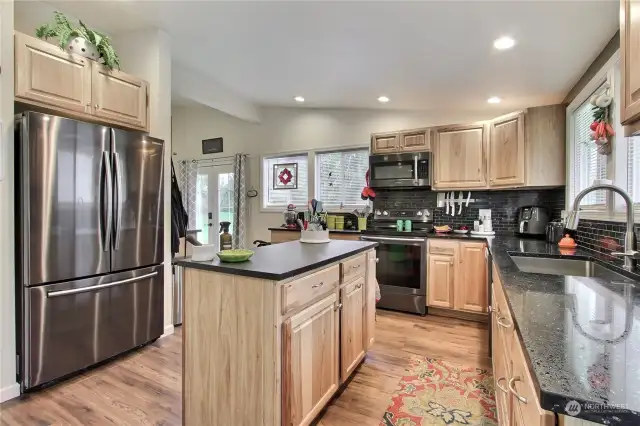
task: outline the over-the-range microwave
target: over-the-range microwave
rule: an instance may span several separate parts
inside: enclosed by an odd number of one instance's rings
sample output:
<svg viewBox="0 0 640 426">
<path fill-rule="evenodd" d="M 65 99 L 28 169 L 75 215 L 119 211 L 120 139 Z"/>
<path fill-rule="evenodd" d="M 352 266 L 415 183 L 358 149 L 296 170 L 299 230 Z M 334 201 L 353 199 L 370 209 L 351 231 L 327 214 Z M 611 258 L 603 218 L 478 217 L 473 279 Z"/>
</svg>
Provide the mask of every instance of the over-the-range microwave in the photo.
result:
<svg viewBox="0 0 640 426">
<path fill-rule="evenodd" d="M 369 158 L 370 174 L 370 184 L 371 188 L 431 187 L 431 176 L 432 158 L 430 152 L 422 152 L 418 153 L 406 153 L 394 154 L 372 155 Z"/>
</svg>

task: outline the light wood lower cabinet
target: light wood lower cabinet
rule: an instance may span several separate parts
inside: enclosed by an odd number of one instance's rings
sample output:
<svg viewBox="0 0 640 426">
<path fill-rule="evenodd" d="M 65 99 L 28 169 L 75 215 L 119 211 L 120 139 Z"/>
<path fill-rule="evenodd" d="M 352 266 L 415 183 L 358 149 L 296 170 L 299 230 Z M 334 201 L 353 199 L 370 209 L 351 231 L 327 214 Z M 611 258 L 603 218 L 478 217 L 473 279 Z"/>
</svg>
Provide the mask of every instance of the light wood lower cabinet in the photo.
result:
<svg viewBox="0 0 640 426">
<path fill-rule="evenodd" d="M 367 255 L 366 283 L 365 294 L 365 304 L 364 308 L 365 312 L 365 323 L 364 344 L 365 350 L 369 350 L 375 341 L 376 301 L 376 287 L 375 285 L 376 279 L 377 259 L 375 251 L 371 251 Z"/>
<path fill-rule="evenodd" d="M 496 385 L 496 400 L 499 424 L 501 426 L 555 426 L 555 416 L 550 412 L 543 410 L 540 406 L 535 389 L 531 372 L 529 371 L 522 344 L 515 330 L 514 322 L 507 303 L 506 296 L 498 275 L 494 267 L 492 301 L 492 360 Z"/>
<path fill-rule="evenodd" d="M 56 45 L 16 31 L 14 38 L 15 52 L 15 101 L 46 109 L 65 116 L 82 120 L 117 125 L 138 130 L 148 131 L 149 125 L 148 116 L 149 112 L 148 103 L 149 86 L 146 81 L 118 70 L 109 70 L 97 62 L 81 56 L 65 52 Z"/>
<path fill-rule="evenodd" d="M 487 271 L 485 252 L 486 244 L 482 242 L 461 241 L 453 240 L 438 240 L 430 239 L 428 253 L 428 271 L 427 306 L 483 314 L 487 312 L 489 299 L 488 294 Z"/>
<path fill-rule="evenodd" d="M 428 282 L 429 284 L 427 292 L 428 300 L 428 306 L 444 308 L 454 308 L 455 257 L 452 255 L 428 255 Z"/>
<path fill-rule="evenodd" d="M 348 378 L 358 365 L 365 355 L 365 343 L 363 335 L 365 324 L 365 314 L 364 310 L 365 296 L 365 279 L 362 277 L 345 286 L 342 290 L 341 300 L 342 306 L 340 330 L 341 328 L 341 378 L 343 382 Z"/>
<path fill-rule="evenodd" d="M 270 230 L 271 239 L 270 241 L 272 244 L 292 241 L 296 241 L 300 239 L 300 232 L 280 230 Z M 329 238 L 333 240 L 345 240 L 360 241 L 360 233 L 351 233 L 329 232 Z"/>
<path fill-rule="evenodd" d="M 339 337 L 337 299 L 335 292 L 325 298 L 285 321 L 283 327 L 282 351 L 283 381 L 282 410 L 283 426 L 308 425 L 329 400 L 338 388 L 339 384 L 338 369 Z"/>
<path fill-rule="evenodd" d="M 481 313 L 486 313 L 488 308 L 487 259 L 485 253 L 486 247 L 484 243 L 470 242 L 459 242 L 459 255 L 458 276 L 455 286 L 455 301 L 454 305 L 455 309 Z"/>
<path fill-rule="evenodd" d="M 365 355 L 375 336 L 375 281 L 376 255 L 373 249 L 296 277 L 278 282 L 269 280 L 187 268 L 185 274 L 183 338 L 183 417 L 185 425 L 224 425 L 305 426 L 310 425 L 339 388 L 353 374 Z M 340 270 L 354 271 L 348 274 L 340 274 Z"/>
</svg>

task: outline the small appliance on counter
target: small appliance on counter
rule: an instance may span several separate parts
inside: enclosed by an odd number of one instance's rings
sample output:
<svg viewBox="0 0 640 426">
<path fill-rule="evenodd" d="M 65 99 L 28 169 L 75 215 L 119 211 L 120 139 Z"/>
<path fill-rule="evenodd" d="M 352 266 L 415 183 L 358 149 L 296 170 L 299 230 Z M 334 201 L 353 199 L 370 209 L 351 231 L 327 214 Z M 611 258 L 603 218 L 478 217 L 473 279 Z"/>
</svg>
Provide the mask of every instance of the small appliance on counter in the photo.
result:
<svg viewBox="0 0 640 426">
<path fill-rule="evenodd" d="M 556 244 L 563 238 L 565 226 L 563 222 L 557 221 L 552 221 L 547 224 L 546 229 L 546 242 Z"/>
<path fill-rule="evenodd" d="M 538 206 L 524 206 L 519 209 L 518 220 L 518 234 L 528 236 L 545 236 L 546 232 L 546 226 L 549 222 L 549 213 L 546 208 Z"/>
</svg>

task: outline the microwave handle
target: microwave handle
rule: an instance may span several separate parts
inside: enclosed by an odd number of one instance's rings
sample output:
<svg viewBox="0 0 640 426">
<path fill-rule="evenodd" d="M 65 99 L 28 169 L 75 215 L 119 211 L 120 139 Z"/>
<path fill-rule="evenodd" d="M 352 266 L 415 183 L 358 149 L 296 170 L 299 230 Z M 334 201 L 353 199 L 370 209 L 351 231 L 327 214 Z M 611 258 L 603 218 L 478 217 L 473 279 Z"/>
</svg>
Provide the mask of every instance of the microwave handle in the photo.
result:
<svg viewBox="0 0 640 426">
<path fill-rule="evenodd" d="M 414 155 L 414 184 L 417 184 L 418 182 L 418 156 L 416 155 Z"/>
</svg>

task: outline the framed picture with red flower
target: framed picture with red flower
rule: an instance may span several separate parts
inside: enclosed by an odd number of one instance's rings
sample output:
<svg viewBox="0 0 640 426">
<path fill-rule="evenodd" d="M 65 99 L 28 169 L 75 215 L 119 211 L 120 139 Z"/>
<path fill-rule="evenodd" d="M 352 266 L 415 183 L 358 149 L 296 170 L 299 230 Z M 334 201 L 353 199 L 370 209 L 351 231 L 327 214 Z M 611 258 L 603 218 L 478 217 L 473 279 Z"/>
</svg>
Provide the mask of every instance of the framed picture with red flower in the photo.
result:
<svg viewBox="0 0 640 426">
<path fill-rule="evenodd" d="M 290 189 L 298 189 L 298 163 L 285 163 L 283 164 L 276 164 L 272 167 L 274 168 L 272 190 Z"/>
</svg>

